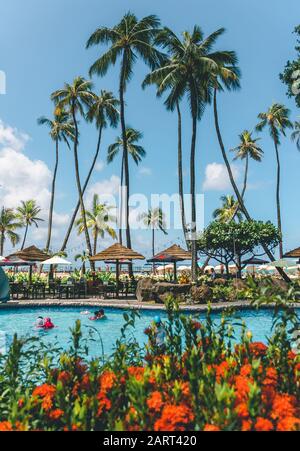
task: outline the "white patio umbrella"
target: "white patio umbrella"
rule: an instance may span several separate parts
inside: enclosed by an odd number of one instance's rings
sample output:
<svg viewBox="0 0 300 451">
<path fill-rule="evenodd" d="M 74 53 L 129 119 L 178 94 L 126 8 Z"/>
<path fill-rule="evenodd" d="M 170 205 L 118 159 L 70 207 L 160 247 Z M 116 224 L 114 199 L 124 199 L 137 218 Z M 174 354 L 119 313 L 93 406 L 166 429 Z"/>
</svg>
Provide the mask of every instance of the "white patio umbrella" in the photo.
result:
<svg viewBox="0 0 300 451">
<path fill-rule="evenodd" d="M 204 271 L 211 270 L 211 269 L 215 269 L 216 268 L 212 265 L 208 265 L 204 267 Z"/>
<path fill-rule="evenodd" d="M 0 261 L 4 261 L 7 259 L 3 256 L 0 256 Z"/>
<path fill-rule="evenodd" d="M 191 267 L 189 266 L 182 265 L 178 267 L 177 270 L 177 271 L 181 272 L 186 271 L 190 271 L 191 269 Z"/>
<path fill-rule="evenodd" d="M 61 265 L 70 266 L 72 263 L 68 261 L 61 257 L 57 256 L 53 256 L 53 257 L 46 260 L 42 262 L 39 262 L 43 265 Z"/>
</svg>

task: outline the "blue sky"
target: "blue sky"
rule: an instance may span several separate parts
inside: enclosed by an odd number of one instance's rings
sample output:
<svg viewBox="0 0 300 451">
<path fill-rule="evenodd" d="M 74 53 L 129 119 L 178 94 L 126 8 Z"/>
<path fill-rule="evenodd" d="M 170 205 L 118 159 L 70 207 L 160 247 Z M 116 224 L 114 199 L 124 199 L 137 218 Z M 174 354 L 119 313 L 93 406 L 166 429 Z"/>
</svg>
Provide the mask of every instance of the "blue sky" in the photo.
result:
<svg viewBox="0 0 300 451">
<path fill-rule="evenodd" d="M 294 57 L 295 36 L 291 33 L 298 22 L 300 7 L 298 0 L 290 0 L 289 5 L 279 0 L 260 1 L 256 0 L 184 0 L 153 0 L 149 2 L 137 0 L 42 0 L 8 0 L 2 2 L 0 21 L 0 70 L 5 71 L 7 79 L 7 94 L 0 96 L 0 159 L 3 163 L 0 179 L 2 203 L 14 202 L 33 193 L 46 209 L 55 151 L 45 129 L 37 125 L 37 118 L 42 115 L 50 116 L 53 109 L 49 97 L 52 92 L 79 75 L 87 76 L 89 68 L 100 52 L 99 48 L 85 50 L 85 43 L 92 32 L 100 25 L 112 26 L 117 23 L 125 12 L 130 10 L 140 17 L 150 14 L 157 14 L 163 23 L 178 33 L 190 29 L 198 23 L 206 34 L 224 26 L 227 31 L 218 44 L 218 49 L 231 49 L 237 52 L 242 73 L 242 88 L 239 92 L 220 95 L 219 100 L 220 120 L 224 141 L 228 149 L 238 144 L 238 134 L 245 128 L 254 129 L 258 113 L 266 110 L 274 101 L 285 103 L 291 110 L 291 117 L 294 121 L 299 114 L 292 100 L 288 99 L 278 76 L 287 60 Z M 141 83 L 148 70 L 143 63 L 137 63 L 134 75 L 126 93 L 127 109 L 127 123 L 143 132 L 143 143 L 148 155 L 139 169 L 132 165 L 131 191 L 141 193 L 173 193 L 177 191 L 176 126 L 176 115 L 166 112 L 162 101 L 155 98 L 155 92 L 152 88 L 142 91 Z M 213 124 L 212 108 L 208 107 L 199 125 L 197 148 L 197 191 L 205 194 L 205 223 L 209 222 L 212 212 L 219 204 L 219 196 L 232 192 L 222 177 L 215 183 L 207 179 L 203 189 L 206 171 L 211 176 L 222 162 Z M 282 212 L 285 250 L 300 244 L 299 226 L 300 214 L 297 204 L 299 185 L 300 153 L 288 138 L 283 140 L 280 150 L 282 165 Z M 249 188 L 246 197 L 247 205 L 255 218 L 276 221 L 275 198 L 275 162 L 273 146 L 268 134 L 264 132 L 260 143 L 265 153 L 262 164 L 250 163 Z M 58 185 L 58 194 L 55 207 L 56 221 L 53 247 L 58 249 L 70 213 L 77 199 L 72 156 L 69 150 L 62 146 Z M 80 148 L 80 159 L 82 178 L 87 171 L 96 145 L 96 134 L 93 127 L 82 125 Z M 113 191 L 120 172 L 120 161 L 95 171 L 90 187 Z M 117 95 L 118 83 L 118 65 L 102 79 L 94 78 L 95 90 L 110 89 Z M 188 160 L 191 124 L 188 109 L 183 108 L 184 168 L 188 173 Z M 147 254 L 151 232 L 137 231 L 134 235 L 134 246 Z M 105 161 L 107 147 L 118 134 L 118 130 L 107 130 L 103 138 L 100 160 Z M 170 231 L 169 236 L 157 235 L 157 249 L 181 236 L 179 231 Z M 33 232 L 30 238 L 43 246 L 45 239 L 45 226 Z M 73 234 L 69 245 L 70 253 L 83 242 L 83 238 Z M 242 180 L 243 166 L 236 164 L 236 175 Z M 32 169 L 36 174 L 31 180 L 28 174 Z M 186 189 L 188 193 L 188 177 L 185 177 Z M 10 175 L 15 166 L 15 179 Z"/>
</svg>

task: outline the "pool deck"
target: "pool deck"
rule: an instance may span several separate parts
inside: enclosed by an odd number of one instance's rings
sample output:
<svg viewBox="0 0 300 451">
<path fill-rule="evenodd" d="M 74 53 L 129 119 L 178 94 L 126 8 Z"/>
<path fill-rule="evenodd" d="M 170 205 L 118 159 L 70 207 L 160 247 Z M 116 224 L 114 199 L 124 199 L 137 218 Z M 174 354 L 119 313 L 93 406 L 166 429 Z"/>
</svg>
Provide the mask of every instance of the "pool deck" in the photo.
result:
<svg viewBox="0 0 300 451">
<path fill-rule="evenodd" d="M 51 307 L 109 307 L 121 309 L 155 310 L 165 310 L 165 306 L 161 304 L 146 302 L 140 302 L 136 299 L 107 299 L 88 298 L 84 299 L 67 299 L 61 300 L 55 299 L 33 300 L 15 300 L 0 304 L 0 309 L 14 308 Z M 245 300 L 243 301 L 220 302 L 211 304 L 211 310 L 216 312 L 228 309 L 247 310 L 256 308 L 251 302 Z M 199 304 L 182 304 L 178 307 L 183 311 L 203 312 L 207 311 L 207 305 Z M 266 304 L 259 307 L 268 308 L 273 308 L 275 304 Z M 290 307 L 299 307 L 299 304 L 290 304 Z"/>
</svg>

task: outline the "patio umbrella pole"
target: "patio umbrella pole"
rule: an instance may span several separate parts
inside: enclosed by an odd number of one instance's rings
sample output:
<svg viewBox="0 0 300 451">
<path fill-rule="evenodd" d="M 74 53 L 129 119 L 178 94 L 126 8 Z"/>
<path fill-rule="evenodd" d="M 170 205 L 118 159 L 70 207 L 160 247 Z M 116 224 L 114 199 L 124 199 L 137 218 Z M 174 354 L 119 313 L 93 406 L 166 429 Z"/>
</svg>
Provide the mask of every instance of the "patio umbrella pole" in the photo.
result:
<svg viewBox="0 0 300 451">
<path fill-rule="evenodd" d="M 32 270 L 33 266 L 31 264 L 29 267 L 29 284 L 32 284 Z"/>
<path fill-rule="evenodd" d="M 174 261 L 174 282 L 177 282 L 177 268 L 176 261 Z"/>
</svg>

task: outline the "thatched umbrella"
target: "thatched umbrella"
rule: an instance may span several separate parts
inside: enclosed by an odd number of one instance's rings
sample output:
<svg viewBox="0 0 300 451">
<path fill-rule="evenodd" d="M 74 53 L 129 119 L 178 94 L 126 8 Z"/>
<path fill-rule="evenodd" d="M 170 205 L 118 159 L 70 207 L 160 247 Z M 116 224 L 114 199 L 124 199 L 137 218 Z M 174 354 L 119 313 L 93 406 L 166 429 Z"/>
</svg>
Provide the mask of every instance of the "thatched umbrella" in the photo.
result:
<svg viewBox="0 0 300 451">
<path fill-rule="evenodd" d="M 176 265 L 178 261 L 191 260 L 192 258 L 191 252 L 185 250 L 179 246 L 175 244 L 157 254 L 147 261 L 150 262 L 158 262 L 173 263 L 174 267 L 174 279 L 176 282 L 177 278 L 177 267 Z"/>
<path fill-rule="evenodd" d="M 137 252 L 122 245 L 116 242 L 115 244 L 93 256 L 90 259 L 90 261 L 109 261 L 116 264 L 116 296 L 118 299 L 119 293 L 119 272 L 120 262 L 128 260 L 130 263 L 133 260 L 143 260 L 145 257 Z"/>
<path fill-rule="evenodd" d="M 27 262 L 42 262 L 51 257 L 49 255 L 36 247 L 34 245 L 21 250 L 16 252 L 8 256 L 7 259 L 16 258 L 16 257 L 23 260 Z M 30 265 L 29 270 L 29 281 L 31 284 L 32 278 L 32 265 Z"/>
<path fill-rule="evenodd" d="M 288 252 L 283 255 L 283 258 L 290 258 L 297 259 L 298 257 L 299 261 L 300 264 L 300 247 L 296 248 Z"/>
</svg>

